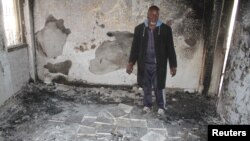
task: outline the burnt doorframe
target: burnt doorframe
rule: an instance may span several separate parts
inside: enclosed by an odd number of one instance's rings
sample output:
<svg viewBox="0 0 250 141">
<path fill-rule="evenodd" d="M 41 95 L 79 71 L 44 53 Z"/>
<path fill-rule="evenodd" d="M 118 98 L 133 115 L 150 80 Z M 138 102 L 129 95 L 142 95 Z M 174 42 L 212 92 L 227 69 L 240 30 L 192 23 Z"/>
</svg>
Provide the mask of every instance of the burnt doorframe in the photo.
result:
<svg viewBox="0 0 250 141">
<path fill-rule="evenodd" d="M 229 1 L 225 0 L 221 1 L 209 0 L 205 0 L 204 3 L 205 3 L 204 18 L 203 22 L 204 50 L 204 62 L 201 79 L 202 80 L 203 88 L 202 94 L 206 96 L 209 96 L 209 90 L 211 85 L 212 75 L 215 59 L 214 61 L 216 50 L 217 52 L 218 48 L 223 48 L 227 36 L 229 23 L 230 23 L 231 13 L 233 5 L 233 1 Z M 222 74 L 222 68 L 221 66 L 220 77 Z M 219 89 L 219 85 L 216 91 L 217 91 L 216 96 L 217 94 Z M 225 55 L 224 51 L 220 52 L 224 54 L 224 59 Z M 223 60 L 220 65 L 223 66 Z"/>
</svg>

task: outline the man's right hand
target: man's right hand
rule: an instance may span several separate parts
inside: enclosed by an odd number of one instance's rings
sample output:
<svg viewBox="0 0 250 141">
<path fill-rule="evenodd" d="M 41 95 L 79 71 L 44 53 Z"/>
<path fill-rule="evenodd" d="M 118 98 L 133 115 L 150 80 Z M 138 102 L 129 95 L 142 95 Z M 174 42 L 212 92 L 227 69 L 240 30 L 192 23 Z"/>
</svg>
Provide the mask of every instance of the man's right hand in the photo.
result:
<svg viewBox="0 0 250 141">
<path fill-rule="evenodd" d="M 133 63 L 128 63 L 126 68 L 126 72 L 129 74 L 131 74 L 133 70 Z"/>
</svg>

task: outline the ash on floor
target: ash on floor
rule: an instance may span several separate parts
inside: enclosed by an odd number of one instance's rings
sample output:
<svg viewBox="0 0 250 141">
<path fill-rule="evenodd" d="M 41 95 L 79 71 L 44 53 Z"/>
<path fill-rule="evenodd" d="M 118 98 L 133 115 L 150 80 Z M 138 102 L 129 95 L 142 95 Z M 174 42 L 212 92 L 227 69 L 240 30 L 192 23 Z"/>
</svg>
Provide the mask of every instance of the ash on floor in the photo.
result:
<svg viewBox="0 0 250 141">
<path fill-rule="evenodd" d="M 23 88 L 16 96 L 8 100 L 4 105 L 0 107 L 0 141 L 97 141 L 149 141 L 153 139 L 155 141 L 162 141 L 166 140 L 175 141 L 203 141 L 207 140 L 207 124 L 217 124 L 221 123 L 216 113 L 215 100 L 211 98 L 207 98 L 197 94 L 177 93 L 166 95 L 167 105 L 167 110 L 165 116 L 157 116 L 155 107 L 151 113 L 144 113 L 142 110 L 142 91 L 134 87 L 104 87 L 100 86 L 92 87 L 77 87 L 58 84 L 50 85 L 39 83 L 32 83 Z"/>
</svg>

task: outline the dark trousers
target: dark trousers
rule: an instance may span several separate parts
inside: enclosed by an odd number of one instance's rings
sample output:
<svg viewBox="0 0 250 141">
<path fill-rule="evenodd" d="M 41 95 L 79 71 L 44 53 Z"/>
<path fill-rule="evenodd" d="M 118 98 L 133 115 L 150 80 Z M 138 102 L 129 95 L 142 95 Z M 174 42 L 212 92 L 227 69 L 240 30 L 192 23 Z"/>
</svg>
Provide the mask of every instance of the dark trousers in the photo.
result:
<svg viewBox="0 0 250 141">
<path fill-rule="evenodd" d="M 143 100 L 144 106 L 151 107 L 152 107 L 152 89 L 153 89 L 155 94 L 156 100 L 156 102 L 158 106 L 158 108 L 160 108 L 164 109 L 165 107 L 165 94 L 163 93 L 163 89 L 158 89 L 157 86 L 157 79 L 156 64 L 150 64 L 146 63 L 145 66 L 144 74 L 143 79 L 142 87 L 144 94 L 144 102 Z"/>
</svg>

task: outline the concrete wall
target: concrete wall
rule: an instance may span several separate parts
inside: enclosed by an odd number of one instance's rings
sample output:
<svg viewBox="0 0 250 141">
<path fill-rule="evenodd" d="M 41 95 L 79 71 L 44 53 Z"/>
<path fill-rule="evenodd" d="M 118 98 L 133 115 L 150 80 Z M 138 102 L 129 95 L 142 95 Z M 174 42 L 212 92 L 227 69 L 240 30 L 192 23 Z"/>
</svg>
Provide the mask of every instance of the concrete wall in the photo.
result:
<svg viewBox="0 0 250 141">
<path fill-rule="evenodd" d="M 1 105 L 9 98 L 14 94 L 20 90 L 28 81 L 30 77 L 29 74 L 29 67 L 28 56 L 27 47 L 23 48 L 17 49 L 11 52 L 8 52 L 6 46 L 4 49 L 4 36 L 2 18 L 3 20 L 2 11 L 2 6 L 0 2 L 0 52 L 0 101 L 0 105 Z"/>
<path fill-rule="evenodd" d="M 4 104 L 3 103 L 12 93 L 13 95 L 13 91 L 11 83 L 10 67 L 5 50 L 4 49 L 4 34 L 3 30 L 4 28 L 3 21 L 2 4 L 0 1 L 0 81 L 0 96 L 1 96 L 0 100 L 0 104 Z"/>
<path fill-rule="evenodd" d="M 223 118 L 228 122 L 234 124 L 250 124 L 250 94 L 249 96 L 250 88 L 250 48 L 250 8 L 250 1 L 241 1 L 238 11 L 237 20 L 235 25 L 234 34 L 227 64 L 225 77 L 221 95 L 220 94 L 220 99 L 218 103 L 218 111 Z"/>
<path fill-rule="evenodd" d="M 29 69 L 28 56 L 27 48 L 21 48 L 23 49 L 16 50 L 12 52 L 0 52 L 0 80 L 1 78 L 0 85 L 0 105 L 14 94 L 17 92 L 28 82 L 30 77 L 29 73 Z"/>
<path fill-rule="evenodd" d="M 199 81 L 201 75 L 203 50 L 202 23 L 203 1 L 197 0 L 190 2 L 183 0 L 174 1 L 170 0 L 155 0 L 153 1 L 145 0 L 56 0 L 35 0 L 34 3 L 35 26 L 37 54 L 37 60 L 38 78 L 48 83 L 58 78 L 64 78 L 58 80 L 85 82 L 99 84 L 126 85 L 136 84 L 136 73 L 129 75 L 125 73 L 125 69 L 132 41 L 134 27 L 145 20 L 148 7 L 152 4 L 157 4 L 160 8 L 160 19 L 164 22 L 172 23 L 172 27 L 174 35 L 174 40 L 177 53 L 178 65 L 177 73 L 176 77 L 171 78 L 168 71 L 169 76 L 167 80 L 166 86 L 172 88 L 181 88 L 196 92 L 200 86 Z"/>
</svg>

